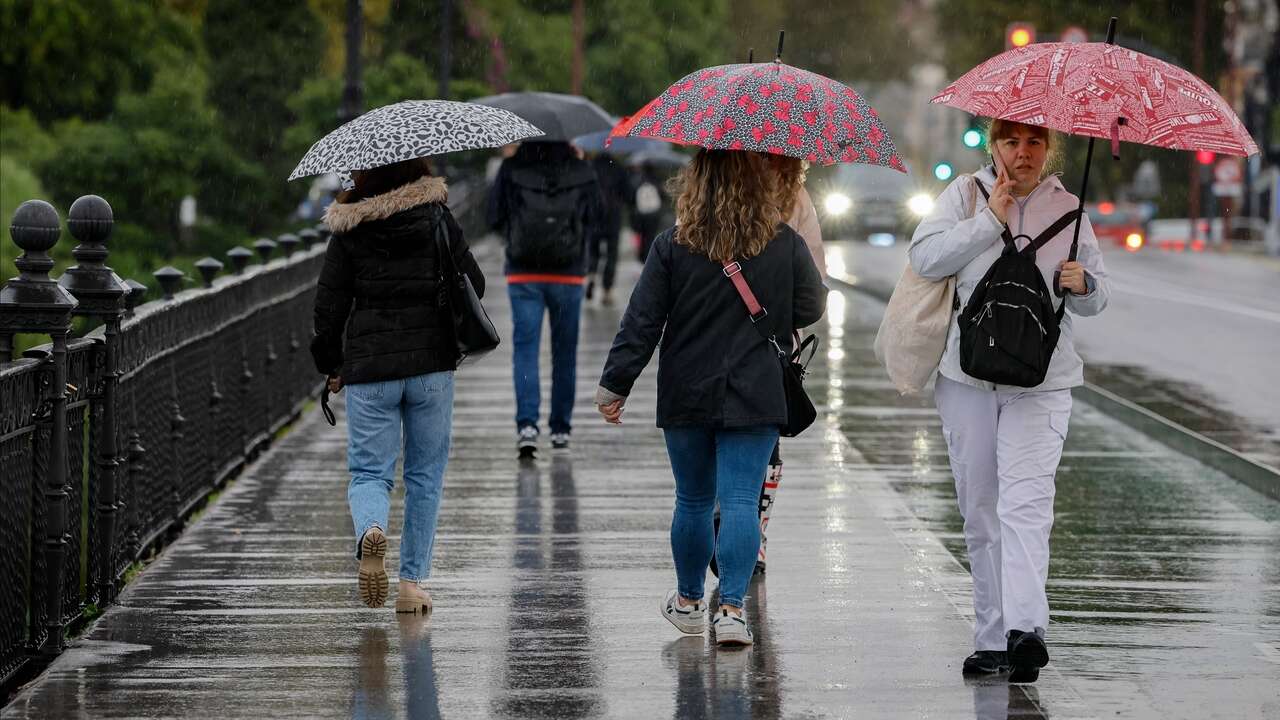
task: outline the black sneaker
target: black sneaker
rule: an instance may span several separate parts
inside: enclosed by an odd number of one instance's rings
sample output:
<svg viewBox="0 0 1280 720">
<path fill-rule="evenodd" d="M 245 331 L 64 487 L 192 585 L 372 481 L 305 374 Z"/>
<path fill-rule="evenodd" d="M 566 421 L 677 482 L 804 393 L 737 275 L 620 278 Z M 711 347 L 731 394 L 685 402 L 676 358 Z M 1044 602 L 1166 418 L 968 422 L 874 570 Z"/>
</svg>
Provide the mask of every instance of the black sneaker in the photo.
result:
<svg viewBox="0 0 1280 720">
<path fill-rule="evenodd" d="M 975 652 L 965 659 L 963 663 L 962 672 L 964 676 L 997 674 L 1008 670 L 1007 652 L 1003 651 L 994 651 L 987 650 Z"/>
<path fill-rule="evenodd" d="M 1038 678 L 1039 670 L 1050 662 L 1047 647 L 1042 637 L 1038 633 L 1010 630 L 1008 640 L 1007 653 L 1010 670 L 1009 683 L 1034 683 Z"/>
<path fill-rule="evenodd" d="M 537 441 L 539 434 L 537 426 L 526 426 L 519 429 L 517 436 L 517 448 L 520 459 L 531 459 L 535 457 L 537 448 Z"/>
</svg>

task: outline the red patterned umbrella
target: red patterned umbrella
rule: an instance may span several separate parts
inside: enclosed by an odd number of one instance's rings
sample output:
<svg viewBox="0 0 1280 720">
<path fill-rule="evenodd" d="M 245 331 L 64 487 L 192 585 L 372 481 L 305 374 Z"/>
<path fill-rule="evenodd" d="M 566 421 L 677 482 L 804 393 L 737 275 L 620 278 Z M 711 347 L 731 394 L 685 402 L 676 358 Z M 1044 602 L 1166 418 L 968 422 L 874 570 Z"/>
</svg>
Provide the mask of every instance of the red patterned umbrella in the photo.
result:
<svg viewBox="0 0 1280 720">
<path fill-rule="evenodd" d="M 1079 196 L 1079 209 L 1068 259 L 1075 261 L 1095 138 L 1110 139 L 1112 155 L 1118 159 L 1120 140 L 1182 150 L 1208 150 L 1219 153 L 1248 156 L 1259 150 L 1230 106 L 1202 80 L 1180 67 L 1114 44 L 1117 18 L 1111 17 L 1105 43 L 1039 43 L 1010 50 L 992 58 L 960 77 L 931 100 L 978 115 L 1024 123 L 1090 138 Z M 1054 289 L 1061 294 L 1055 276 Z"/>
<path fill-rule="evenodd" d="M 609 138 L 624 137 L 646 138 L 713 149 L 746 150 L 796 157 L 817 165 L 858 162 L 885 166 L 907 172 L 887 131 L 874 109 L 853 89 L 816 73 L 777 62 L 734 64 L 706 68 L 687 75 L 613 129 Z"/>
<path fill-rule="evenodd" d="M 1258 148 L 1228 103 L 1200 78 L 1172 64 L 1114 44 L 1106 43 L 1038 43 L 1010 50 L 988 60 L 963 75 L 931 100 L 978 115 L 1045 127 L 1071 134 L 1112 140 L 1112 155 L 1118 155 L 1119 141 L 1183 150 L 1208 150 L 1216 153 L 1245 156 L 1258 152 Z"/>
</svg>

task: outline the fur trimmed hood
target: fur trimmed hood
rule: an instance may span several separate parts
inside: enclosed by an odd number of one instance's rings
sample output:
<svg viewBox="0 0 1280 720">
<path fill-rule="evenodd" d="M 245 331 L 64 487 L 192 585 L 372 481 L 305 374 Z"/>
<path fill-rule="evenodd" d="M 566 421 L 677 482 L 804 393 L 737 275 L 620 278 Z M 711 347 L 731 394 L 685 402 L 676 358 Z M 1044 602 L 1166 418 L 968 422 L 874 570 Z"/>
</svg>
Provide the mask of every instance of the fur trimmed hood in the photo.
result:
<svg viewBox="0 0 1280 720">
<path fill-rule="evenodd" d="M 445 203 L 448 196 L 445 180 L 440 177 L 428 176 L 381 194 L 352 203 L 331 203 L 324 212 L 323 221 L 333 233 L 344 233 L 365 222 L 385 219 L 397 213 L 425 204 L 437 202 Z"/>
</svg>

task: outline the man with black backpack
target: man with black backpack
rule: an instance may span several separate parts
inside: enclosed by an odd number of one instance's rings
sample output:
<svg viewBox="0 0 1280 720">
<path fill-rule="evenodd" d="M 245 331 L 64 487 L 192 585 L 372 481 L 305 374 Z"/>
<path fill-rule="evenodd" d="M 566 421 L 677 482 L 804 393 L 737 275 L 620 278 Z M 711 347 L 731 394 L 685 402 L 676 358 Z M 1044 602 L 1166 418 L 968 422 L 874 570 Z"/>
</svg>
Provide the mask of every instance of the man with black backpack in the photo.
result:
<svg viewBox="0 0 1280 720">
<path fill-rule="evenodd" d="M 488 197 L 487 220 L 492 228 L 504 235 L 507 243 L 505 269 L 513 316 L 513 376 L 516 395 L 517 450 L 521 458 L 534 458 L 538 447 L 540 407 L 539 348 L 544 310 L 549 318 L 552 347 L 552 389 L 549 425 L 553 450 L 569 449 L 576 380 L 576 357 L 580 317 L 587 272 L 588 244 L 602 229 L 601 191 L 595 172 L 567 142 L 525 142 L 500 167 Z"/>
</svg>

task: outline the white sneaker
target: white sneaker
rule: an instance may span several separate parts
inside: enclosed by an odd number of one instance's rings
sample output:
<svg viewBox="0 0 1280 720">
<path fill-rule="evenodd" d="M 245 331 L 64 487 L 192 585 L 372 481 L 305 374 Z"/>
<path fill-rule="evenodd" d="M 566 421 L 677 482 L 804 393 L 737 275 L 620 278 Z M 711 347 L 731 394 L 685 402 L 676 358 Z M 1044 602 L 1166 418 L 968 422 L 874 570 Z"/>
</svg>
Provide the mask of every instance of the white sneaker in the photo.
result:
<svg viewBox="0 0 1280 720">
<path fill-rule="evenodd" d="M 716 643 L 721 646 L 749 646 L 753 644 L 753 637 L 745 619 L 745 610 L 741 616 L 722 609 L 714 618 L 712 622 L 712 629 L 715 635 Z"/>
<path fill-rule="evenodd" d="M 678 591 L 674 588 L 667 595 L 660 608 L 663 617 L 673 624 L 679 631 L 685 634 L 695 635 L 703 633 L 705 629 L 706 605 L 704 601 L 697 601 L 692 606 L 682 605 L 678 603 Z"/>
</svg>

